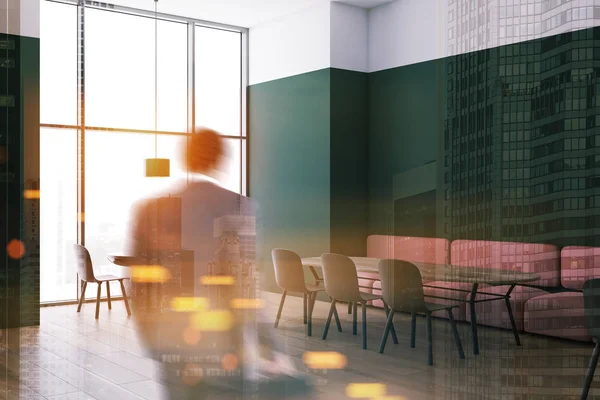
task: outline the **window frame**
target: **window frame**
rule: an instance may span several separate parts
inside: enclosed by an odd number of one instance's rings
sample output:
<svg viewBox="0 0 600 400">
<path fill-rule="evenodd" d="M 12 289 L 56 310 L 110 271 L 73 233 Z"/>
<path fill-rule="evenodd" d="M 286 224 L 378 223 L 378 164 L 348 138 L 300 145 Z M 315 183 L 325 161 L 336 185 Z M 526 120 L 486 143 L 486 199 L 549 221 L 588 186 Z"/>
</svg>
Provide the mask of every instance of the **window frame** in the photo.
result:
<svg viewBox="0 0 600 400">
<path fill-rule="evenodd" d="M 81 145 L 77 151 L 77 169 L 83 172 L 77 181 L 78 209 L 73 211 L 78 216 L 85 212 L 85 158 L 82 154 L 85 150 L 85 130 L 119 132 L 124 134 L 135 133 L 166 135 L 175 135 L 187 137 L 192 134 L 195 126 L 195 63 L 196 59 L 195 48 L 195 27 L 201 27 L 240 33 L 240 102 L 239 106 L 240 120 L 239 136 L 222 135 L 225 140 L 239 140 L 240 153 L 239 172 L 240 177 L 239 192 L 243 195 L 248 195 L 250 190 L 249 179 L 249 142 L 247 115 L 247 89 L 249 81 L 249 61 L 248 28 L 164 13 L 116 5 L 80 0 L 43 0 L 48 2 L 65 4 L 77 7 L 78 25 L 74 39 L 79 43 L 80 30 L 85 29 L 85 19 L 79 19 L 79 10 L 93 9 L 141 17 L 156 18 L 163 21 L 187 24 L 187 79 L 188 83 L 187 98 L 187 132 L 153 131 L 138 129 L 126 129 L 114 126 L 88 126 L 83 118 L 78 118 L 76 125 L 40 122 L 40 128 L 51 128 L 77 131 L 78 141 Z M 83 219 L 78 217 L 77 240 L 79 244 L 85 245 L 85 232 Z M 41 305 L 71 304 L 78 302 L 73 300 L 42 302 Z M 82 115 L 82 107 L 77 103 L 77 114 Z M 77 284 L 77 291 L 75 299 L 79 298 L 79 284 Z M 81 77 L 78 70 L 78 84 Z"/>
</svg>

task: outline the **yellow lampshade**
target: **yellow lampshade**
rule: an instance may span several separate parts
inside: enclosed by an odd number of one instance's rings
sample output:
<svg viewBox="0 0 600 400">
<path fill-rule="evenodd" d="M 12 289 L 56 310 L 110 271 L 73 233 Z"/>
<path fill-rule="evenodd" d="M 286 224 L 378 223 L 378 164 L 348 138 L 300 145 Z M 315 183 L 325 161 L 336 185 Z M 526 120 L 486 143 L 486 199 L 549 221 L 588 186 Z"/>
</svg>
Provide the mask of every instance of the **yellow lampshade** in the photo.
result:
<svg viewBox="0 0 600 400">
<path fill-rule="evenodd" d="M 149 158 L 151 159 L 146 159 L 146 163 L 145 176 L 148 177 L 170 177 L 170 159 L 154 158 Z"/>
</svg>

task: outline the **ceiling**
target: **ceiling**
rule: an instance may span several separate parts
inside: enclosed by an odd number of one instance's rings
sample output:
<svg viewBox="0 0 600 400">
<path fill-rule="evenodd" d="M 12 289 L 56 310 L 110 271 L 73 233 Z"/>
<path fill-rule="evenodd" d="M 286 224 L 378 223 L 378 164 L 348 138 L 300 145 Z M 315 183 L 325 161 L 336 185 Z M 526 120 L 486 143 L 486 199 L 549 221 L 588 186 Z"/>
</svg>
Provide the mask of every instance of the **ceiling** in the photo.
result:
<svg viewBox="0 0 600 400">
<path fill-rule="evenodd" d="M 312 6 L 334 1 L 369 9 L 394 0 L 158 0 L 158 12 L 233 25 L 244 27 L 252 27 L 302 10 Z M 113 4 L 141 9 L 154 10 L 154 0 L 111 0 Z"/>
</svg>

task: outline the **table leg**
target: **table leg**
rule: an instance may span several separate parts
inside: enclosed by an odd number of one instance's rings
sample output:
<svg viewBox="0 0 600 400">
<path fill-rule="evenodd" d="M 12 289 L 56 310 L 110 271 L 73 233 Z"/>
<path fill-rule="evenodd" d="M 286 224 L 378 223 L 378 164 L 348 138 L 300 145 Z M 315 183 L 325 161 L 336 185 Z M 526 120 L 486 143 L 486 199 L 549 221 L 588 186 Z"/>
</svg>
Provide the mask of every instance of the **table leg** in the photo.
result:
<svg viewBox="0 0 600 400">
<path fill-rule="evenodd" d="M 309 265 L 308 267 L 315 280 L 315 284 L 319 284 L 320 277 L 319 276 L 314 267 L 315 266 Z"/>
<path fill-rule="evenodd" d="M 476 305 L 475 301 L 478 287 L 478 283 L 473 283 L 469 301 L 470 309 L 471 325 L 473 345 L 473 353 L 478 356 L 479 350 L 478 337 L 476 316 L 475 305 Z"/>
<path fill-rule="evenodd" d="M 521 345 L 519 334 L 517 329 L 515 320 L 514 316 L 510 302 L 510 296 L 516 285 L 512 284 L 509 289 L 505 296 L 505 302 L 506 306 L 509 316 L 512 328 L 516 343 L 518 346 L 522 346 Z"/>
</svg>

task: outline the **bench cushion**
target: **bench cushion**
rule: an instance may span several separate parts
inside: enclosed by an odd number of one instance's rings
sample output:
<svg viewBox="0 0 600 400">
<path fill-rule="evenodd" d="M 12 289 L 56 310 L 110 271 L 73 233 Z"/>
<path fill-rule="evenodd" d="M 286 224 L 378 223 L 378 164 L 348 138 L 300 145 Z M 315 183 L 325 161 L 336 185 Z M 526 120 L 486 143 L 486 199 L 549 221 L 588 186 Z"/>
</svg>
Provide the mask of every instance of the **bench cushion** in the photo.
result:
<svg viewBox="0 0 600 400">
<path fill-rule="evenodd" d="M 561 283 L 566 288 L 578 290 L 582 290 L 586 280 L 600 277 L 600 247 L 567 246 L 561 250 Z"/>
<path fill-rule="evenodd" d="M 524 320 L 525 331 L 527 332 L 582 341 L 591 341 L 591 338 L 585 326 L 583 293 L 577 292 L 563 292 L 559 293 L 548 294 L 532 298 L 525 303 Z"/>
</svg>

